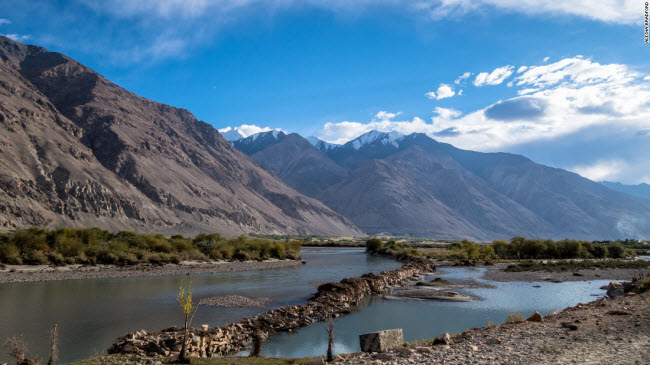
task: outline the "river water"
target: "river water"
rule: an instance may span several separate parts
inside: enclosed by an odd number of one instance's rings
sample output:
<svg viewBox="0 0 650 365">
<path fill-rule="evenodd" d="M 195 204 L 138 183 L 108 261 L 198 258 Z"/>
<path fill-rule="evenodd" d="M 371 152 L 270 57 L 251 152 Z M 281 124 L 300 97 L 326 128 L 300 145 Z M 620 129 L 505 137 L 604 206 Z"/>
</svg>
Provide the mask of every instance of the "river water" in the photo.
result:
<svg viewBox="0 0 650 365">
<path fill-rule="evenodd" d="M 307 263 L 298 267 L 257 271 L 159 277 L 103 279 L 0 284 L 0 342 L 13 335 L 23 335 L 33 353 L 46 360 L 49 327 L 56 322 L 59 326 L 60 361 L 64 363 L 101 354 L 120 336 L 139 329 L 158 330 L 174 325 L 180 325 L 182 320 L 176 301 L 180 279 L 191 280 L 195 298 L 232 294 L 271 299 L 266 308 L 223 308 L 201 307 L 195 317 L 194 325 L 208 324 L 212 327 L 258 314 L 283 305 L 304 303 L 316 290 L 318 284 L 363 274 L 394 269 L 402 265 L 390 259 L 366 255 L 362 249 L 332 248 L 303 248 L 302 255 Z M 536 310 L 543 314 L 595 298 L 592 294 L 603 294 L 599 287 L 606 284 L 606 280 L 599 281 L 559 283 L 493 283 L 498 289 L 470 289 L 462 292 L 481 297 L 480 301 L 461 303 L 383 300 L 377 297 L 369 298 L 352 314 L 336 319 L 335 353 L 358 351 L 358 334 L 390 328 L 403 328 L 406 340 L 434 337 L 442 332 L 459 332 L 467 328 L 485 325 L 488 320 L 499 324 L 513 311 L 527 315 Z M 264 344 L 263 354 L 267 356 L 297 357 L 324 354 L 326 346 L 325 324 L 319 323 L 294 332 L 274 337 Z M 449 268 L 444 276 L 453 279 L 480 279 L 482 269 Z M 5 351 L 0 351 L 0 361 L 9 361 Z"/>
</svg>

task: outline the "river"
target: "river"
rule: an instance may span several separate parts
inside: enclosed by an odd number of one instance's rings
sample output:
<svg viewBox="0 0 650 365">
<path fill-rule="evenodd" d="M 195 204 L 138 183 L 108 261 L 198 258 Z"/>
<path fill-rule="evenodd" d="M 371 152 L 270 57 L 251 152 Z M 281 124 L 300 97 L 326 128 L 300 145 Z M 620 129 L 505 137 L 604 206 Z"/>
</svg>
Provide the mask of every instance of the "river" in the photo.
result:
<svg viewBox="0 0 650 365">
<path fill-rule="evenodd" d="M 307 263 L 296 267 L 270 270 L 177 276 L 81 280 L 0 284 L 0 342 L 10 336 L 22 334 L 32 353 L 47 359 L 49 326 L 58 322 L 60 357 L 62 363 L 88 358 L 103 353 L 120 335 L 140 329 L 158 330 L 174 325 L 180 325 L 182 320 L 176 301 L 180 279 L 191 280 L 195 299 L 209 296 L 235 294 L 271 300 L 266 308 L 223 308 L 201 307 L 194 320 L 195 325 L 207 324 L 213 327 L 258 314 L 283 305 L 304 303 L 316 291 L 317 284 L 401 267 L 401 263 L 387 258 L 366 255 L 361 248 L 303 248 L 302 255 Z M 466 328 L 486 325 L 487 320 L 501 324 L 509 313 L 518 312 L 528 315 L 536 310 L 543 314 L 595 298 L 592 294 L 603 294 L 599 287 L 606 284 L 607 280 L 557 283 L 492 283 L 497 289 L 468 289 L 463 292 L 480 297 L 479 301 L 462 303 L 384 300 L 378 297 L 368 298 L 354 313 L 336 319 L 335 353 L 358 351 L 358 334 L 390 328 L 403 328 L 407 340 L 433 337 L 443 332 L 460 332 Z M 289 357 L 320 355 L 325 353 L 326 335 L 323 322 L 293 332 L 273 337 L 263 345 L 263 355 Z M 445 268 L 445 277 L 462 280 L 479 280 L 483 269 Z M 1 351 L 0 361 L 9 361 L 5 351 Z"/>
</svg>

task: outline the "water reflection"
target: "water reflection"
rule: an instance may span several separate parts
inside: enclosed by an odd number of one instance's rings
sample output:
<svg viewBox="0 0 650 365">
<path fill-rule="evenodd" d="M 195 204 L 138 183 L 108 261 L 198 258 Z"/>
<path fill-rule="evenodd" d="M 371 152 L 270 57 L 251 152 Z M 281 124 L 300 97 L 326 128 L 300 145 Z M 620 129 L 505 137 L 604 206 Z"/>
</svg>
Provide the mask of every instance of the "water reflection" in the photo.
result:
<svg viewBox="0 0 650 365">
<path fill-rule="evenodd" d="M 49 328 L 55 323 L 59 323 L 60 355 L 62 363 L 85 358 L 103 353 L 118 336 L 140 329 L 157 330 L 182 323 L 176 301 L 180 276 L 62 281 L 34 283 L 16 283 L 0 285 L 0 340 L 3 344 L 6 338 L 13 335 L 22 334 L 32 350 L 42 358 L 46 358 Z M 322 248 L 315 249 L 305 248 L 302 253 L 307 264 L 292 268 L 257 271 L 193 275 L 189 278 L 192 282 L 195 298 L 218 295 L 237 294 L 258 298 L 267 296 L 271 301 L 266 308 L 223 308 L 201 307 L 196 315 L 194 323 L 216 326 L 254 315 L 282 305 L 302 303 L 315 293 L 315 282 L 337 281 L 345 277 L 358 276 L 367 272 L 377 272 L 397 268 L 402 264 L 385 258 L 369 256 L 360 249 Z M 10 361 L 3 350 L 0 354 L 0 361 Z"/>
</svg>

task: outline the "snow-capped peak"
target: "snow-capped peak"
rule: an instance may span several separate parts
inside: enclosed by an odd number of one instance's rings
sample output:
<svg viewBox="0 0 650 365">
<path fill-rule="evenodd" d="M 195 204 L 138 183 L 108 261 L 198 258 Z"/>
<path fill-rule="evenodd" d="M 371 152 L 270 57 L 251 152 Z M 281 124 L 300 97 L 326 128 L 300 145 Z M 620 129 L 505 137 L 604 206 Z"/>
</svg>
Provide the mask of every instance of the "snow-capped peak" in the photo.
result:
<svg viewBox="0 0 650 365">
<path fill-rule="evenodd" d="M 340 146 L 339 144 L 330 143 L 323 140 L 317 137 L 313 136 L 311 136 L 304 138 L 308 141 L 315 147 L 320 150 L 324 152 L 336 148 Z"/>
<path fill-rule="evenodd" d="M 237 127 L 231 128 L 233 127 L 225 127 L 227 128 L 219 129 L 219 131 L 222 135 L 227 141 L 232 142 L 239 140 L 246 137 L 246 135 Z"/>
<path fill-rule="evenodd" d="M 252 139 L 252 141 L 254 141 L 258 138 L 264 136 L 264 137 L 268 136 L 272 136 L 273 138 L 277 140 L 278 138 L 282 136 L 282 137 L 286 135 L 282 130 L 278 129 L 273 129 L 275 130 L 261 132 L 253 134 L 247 137 Z"/>
<path fill-rule="evenodd" d="M 399 147 L 399 142 L 406 136 L 403 134 L 395 131 L 387 132 L 380 132 L 376 130 L 373 130 L 358 137 L 352 141 L 352 147 L 357 150 L 363 146 L 378 141 L 386 145 L 390 144 L 395 147 Z"/>
</svg>

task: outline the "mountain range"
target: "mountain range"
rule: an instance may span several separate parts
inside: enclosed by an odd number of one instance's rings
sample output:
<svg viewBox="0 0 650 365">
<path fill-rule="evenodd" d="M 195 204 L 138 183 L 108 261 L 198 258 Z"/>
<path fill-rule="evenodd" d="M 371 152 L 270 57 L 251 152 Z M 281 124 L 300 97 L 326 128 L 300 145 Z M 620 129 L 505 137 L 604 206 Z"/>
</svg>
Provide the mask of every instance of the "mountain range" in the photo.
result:
<svg viewBox="0 0 650 365">
<path fill-rule="evenodd" d="M 7 230 L 32 226 L 54 227 L 63 226 L 96 226 L 112 230 L 129 229 L 148 232 L 175 233 L 219 232 L 229 235 L 254 232 L 261 233 L 342 235 L 358 235 L 363 234 L 355 225 L 317 200 L 304 196 L 258 165 L 228 142 L 210 125 L 197 119 L 188 111 L 145 99 L 119 87 L 87 67 L 64 55 L 40 47 L 24 45 L 0 35 L 0 229 Z"/>
<path fill-rule="evenodd" d="M 650 200 L 650 185 L 644 183 L 633 185 L 623 184 L 619 182 L 601 181 L 600 183 L 604 185 L 613 190 L 619 191 L 633 196 L 645 199 Z"/>
<path fill-rule="evenodd" d="M 614 239 L 623 237 L 650 238 L 650 202 L 612 189 L 571 172 L 538 164 L 523 156 L 505 153 L 482 153 L 455 148 L 451 145 L 438 142 L 424 134 L 405 135 L 395 132 L 384 133 L 372 131 L 342 145 L 334 145 L 313 137 L 304 138 L 297 134 L 274 131 L 260 133 L 244 138 L 234 138 L 231 143 L 296 190 L 321 201 L 338 213 L 348 218 L 367 234 L 383 233 L 450 238 L 467 238 L 485 240 L 521 235 L 544 238 Z"/>
</svg>

